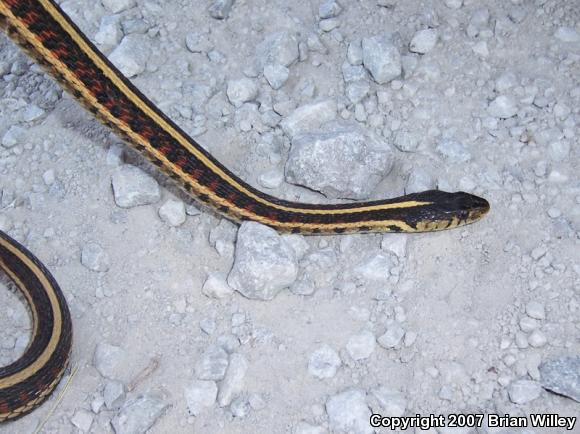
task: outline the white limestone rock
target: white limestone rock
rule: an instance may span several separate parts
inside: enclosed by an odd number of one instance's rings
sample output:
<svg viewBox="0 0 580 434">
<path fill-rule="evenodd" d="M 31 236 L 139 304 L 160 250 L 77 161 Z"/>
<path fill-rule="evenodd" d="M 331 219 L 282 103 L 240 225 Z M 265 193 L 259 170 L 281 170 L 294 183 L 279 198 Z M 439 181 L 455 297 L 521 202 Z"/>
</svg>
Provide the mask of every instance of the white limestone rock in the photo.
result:
<svg viewBox="0 0 580 434">
<path fill-rule="evenodd" d="M 500 95 L 490 102 L 488 107 L 488 111 L 489 115 L 496 118 L 505 119 L 510 118 L 516 115 L 518 111 L 518 107 L 514 99 L 509 96 L 505 95 Z"/>
<path fill-rule="evenodd" d="M 308 366 L 308 372 L 313 376 L 319 379 L 326 379 L 334 377 L 342 362 L 337 352 L 333 348 L 326 344 L 325 344 L 311 354 Z"/>
<path fill-rule="evenodd" d="M 363 63 L 365 67 L 371 74 L 376 83 L 383 84 L 387 83 L 401 75 L 402 69 L 401 55 L 398 49 L 394 44 L 392 39 L 392 35 L 388 34 L 384 34 L 372 37 L 362 39 L 363 59 Z"/>
<path fill-rule="evenodd" d="M 438 40 L 438 33 L 436 29 L 424 29 L 415 33 L 409 45 L 409 51 L 420 54 L 425 54 L 432 50 L 435 46 Z"/>
<path fill-rule="evenodd" d="M 286 66 L 278 64 L 269 64 L 264 67 L 264 75 L 266 79 L 272 88 L 276 90 L 280 89 L 284 85 L 288 79 L 289 75 L 289 70 Z"/>
<path fill-rule="evenodd" d="M 185 205 L 183 201 L 174 199 L 169 199 L 161 206 L 158 213 L 162 221 L 172 227 L 176 227 L 181 225 L 185 222 L 186 218 Z"/>
<path fill-rule="evenodd" d="M 295 34 L 285 31 L 269 34 L 256 48 L 256 58 L 258 63 L 262 68 L 268 64 L 280 64 L 288 67 L 294 63 L 299 58 L 298 42 Z"/>
<path fill-rule="evenodd" d="M 265 300 L 269 300 L 275 297 L 281 290 L 290 286 L 297 279 L 298 267 L 295 250 L 273 229 L 255 222 L 245 222 L 239 227 L 236 244 L 234 264 L 228 276 L 228 284 L 247 298 Z"/>
<path fill-rule="evenodd" d="M 209 8 L 208 11 L 211 17 L 219 20 L 223 20 L 228 18 L 235 0 L 215 0 Z"/>
<path fill-rule="evenodd" d="M 229 362 L 229 357 L 226 351 L 221 346 L 215 345 L 210 345 L 201 356 L 198 360 L 195 366 L 195 372 L 198 379 L 203 380 L 209 380 L 218 381 L 223 379 L 225 375 Z"/>
<path fill-rule="evenodd" d="M 135 6 L 136 0 L 101 0 L 101 2 L 105 8 L 116 14 L 123 11 Z"/>
<path fill-rule="evenodd" d="M 100 272 L 107 272 L 110 267 L 110 260 L 109 256 L 105 250 L 97 243 L 92 242 L 84 245 L 81 251 L 81 263 L 87 268 L 93 271 Z"/>
<path fill-rule="evenodd" d="M 369 358 L 374 351 L 376 346 L 376 339 L 373 333 L 367 330 L 365 330 L 358 334 L 351 337 L 346 344 L 346 348 L 348 352 L 352 359 L 357 361 L 362 360 Z"/>
<path fill-rule="evenodd" d="M 216 401 L 218 390 L 217 384 L 213 381 L 195 380 L 186 388 L 184 393 L 189 413 L 195 416 L 198 416 L 206 410 L 214 405 Z"/>
<path fill-rule="evenodd" d="M 244 356 L 238 353 L 235 353 L 230 356 L 230 361 L 224 378 L 220 385 L 217 399 L 220 407 L 224 407 L 230 405 L 234 397 L 241 392 L 244 384 L 244 380 L 248 367 L 249 367 L 248 362 Z"/>
<path fill-rule="evenodd" d="M 280 124 L 285 134 L 291 138 L 299 134 L 314 131 L 322 125 L 337 118 L 337 106 L 335 101 L 331 99 L 326 99 L 303 105 L 297 108 L 288 116 L 283 119 Z"/>
<path fill-rule="evenodd" d="M 539 370 L 541 377 L 540 381 L 543 388 L 553 392 L 570 398 L 580 403 L 580 356 L 566 356 L 545 361 L 539 366 Z"/>
<path fill-rule="evenodd" d="M 329 198 L 343 198 L 362 199 L 367 198 L 378 184 L 390 171 L 393 165 L 394 154 L 390 145 L 368 130 L 364 130 L 354 123 L 350 122 L 334 122 L 323 125 L 320 132 L 297 135 L 292 141 L 292 147 L 287 161 L 285 174 L 287 182 L 308 187 L 321 192 Z"/>
<path fill-rule="evenodd" d="M 226 93 L 229 101 L 237 108 L 241 107 L 245 103 L 255 100 L 258 94 L 258 87 L 255 81 L 249 78 L 244 77 L 239 79 L 230 80 L 227 85 Z"/>
<path fill-rule="evenodd" d="M 136 76 L 144 71 L 150 54 L 148 49 L 151 45 L 151 41 L 147 36 L 140 34 L 131 34 L 124 37 L 121 42 L 109 55 L 109 59 L 126 77 L 131 78 Z"/>
<path fill-rule="evenodd" d="M 542 388 L 538 382 L 530 380 L 518 380 L 511 383 L 508 388 L 508 393 L 510 401 L 516 404 L 524 404 L 532 401 L 536 399 L 540 396 Z"/>
<path fill-rule="evenodd" d="M 160 200 L 160 191 L 159 186 L 156 180 L 135 166 L 125 164 L 119 167 L 112 176 L 112 184 L 115 201 L 118 206 L 124 208 L 128 208 L 155 203 Z"/>
<path fill-rule="evenodd" d="M 374 431 L 369 422 L 371 412 L 366 403 L 366 395 L 364 391 L 360 389 L 349 389 L 330 397 L 326 403 L 326 410 L 329 418 L 329 422 L 333 432 L 343 432 L 353 434 L 372 434 Z"/>
<path fill-rule="evenodd" d="M 117 414 L 113 418 L 111 423 L 116 434 L 141 434 L 147 432 L 164 413 L 169 406 L 162 397 L 156 394 L 147 393 L 127 401 Z"/>
</svg>

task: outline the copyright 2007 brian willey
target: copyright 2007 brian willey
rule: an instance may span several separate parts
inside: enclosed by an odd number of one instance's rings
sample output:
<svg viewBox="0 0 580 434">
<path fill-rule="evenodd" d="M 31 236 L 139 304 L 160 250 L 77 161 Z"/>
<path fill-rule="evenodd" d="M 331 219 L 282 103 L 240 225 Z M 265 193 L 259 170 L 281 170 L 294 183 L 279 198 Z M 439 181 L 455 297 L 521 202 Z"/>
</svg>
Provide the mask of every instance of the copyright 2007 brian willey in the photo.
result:
<svg viewBox="0 0 580 434">
<path fill-rule="evenodd" d="M 403 431 L 409 429 L 416 428 L 422 430 L 427 430 L 432 428 L 451 427 L 461 428 L 468 427 L 478 428 L 485 426 L 489 427 L 512 428 L 524 428 L 528 427 L 547 428 L 560 428 L 571 431 L 574 427 L 578 418 L 553 414 L 531 414 L 527 416 L 512 416 L 508 414 L 503 415 L 493 414 L 467 414 L 431 415 L 425 416 L 418 414 L 414 416 L 392 417 L 388 417 L 377 414 L 372 414 L 370 418 L 370 423 L 373 428 L 384 428 Z"/>
</svg>

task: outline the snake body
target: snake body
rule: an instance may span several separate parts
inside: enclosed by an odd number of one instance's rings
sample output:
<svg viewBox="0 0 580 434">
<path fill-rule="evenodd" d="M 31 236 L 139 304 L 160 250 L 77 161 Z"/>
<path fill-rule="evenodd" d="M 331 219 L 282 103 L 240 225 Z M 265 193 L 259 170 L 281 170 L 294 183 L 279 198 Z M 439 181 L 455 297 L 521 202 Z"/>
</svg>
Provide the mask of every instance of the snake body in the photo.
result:
<svg viewBox="0 0 580 434">
<path fill-rule="evenodd" d="M 354 232 L 422 232 L 448 229 L 478 221 L 489 211 L 489 204 L 485 199 L 463 192 L 450 193 L 433 190 L 380 201 L 323 205 L 292 202 L 268 195 L 252 187 L 233 174 L 169 119 L 107 60 L 53 0 L 0 0 L 0 27 L 97 118 L 115 131 L 129 144 L 151 161 L 196 199 L 234 222 L 252 220 L 274 228 L 281 232 L 307 234 L 338 234 Z M 70 315 L 63 294 L 46 268 L 28 250 L 0 231 L 0 266 L 24 295 L 32 313 L 33 330 L 30 343 L 23 356 L 10 365 L 0 368 L 0 422 L 22 416 L 40 404 L 54 389 L 63 375 L 70 355 L 72 336 Z"/>
</svg>

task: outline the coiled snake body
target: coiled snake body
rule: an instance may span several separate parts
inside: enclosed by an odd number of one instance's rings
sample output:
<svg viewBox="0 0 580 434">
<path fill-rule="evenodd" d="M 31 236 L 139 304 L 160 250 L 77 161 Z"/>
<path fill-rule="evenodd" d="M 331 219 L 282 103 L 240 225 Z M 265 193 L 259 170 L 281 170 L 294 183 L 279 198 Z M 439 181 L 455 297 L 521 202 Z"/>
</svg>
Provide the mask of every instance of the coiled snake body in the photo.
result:
<svg viewBox="0 0 580 434">
<path fill-rule="evenodd" d="M 256 190 L 229 171 L 161 112 L 112 65 L 52 0 L 0 0 L 0 25 L 8 35 L 38 62 L 66 89 L 102 122 L 117 132 L 128 143 L 143 154 L 195 198 L 234 222 L 254 220 L 283 232 L 307 234 L 339 234 L 353 232 L 421 232 L 448 229 L 477 221 L 489 211 L 489 203 L 484 199 L 464 192 L 450 193 L 433 190 L 381 201 L 325 205 L 297 203 L 276 198 Z M 70 355 L 72 336 L 71 320 L 65 300 L 56 282 L 45 268 L 28 250 L 0 231 L 0 265 L 24 295 L 30 307 L 33 327 L 31 341 L 23 356 L 10 365 L 0 368 L 0 421 L 16 418 L 35 408 L 53 391 L 64 372 Z"/>
</svg>

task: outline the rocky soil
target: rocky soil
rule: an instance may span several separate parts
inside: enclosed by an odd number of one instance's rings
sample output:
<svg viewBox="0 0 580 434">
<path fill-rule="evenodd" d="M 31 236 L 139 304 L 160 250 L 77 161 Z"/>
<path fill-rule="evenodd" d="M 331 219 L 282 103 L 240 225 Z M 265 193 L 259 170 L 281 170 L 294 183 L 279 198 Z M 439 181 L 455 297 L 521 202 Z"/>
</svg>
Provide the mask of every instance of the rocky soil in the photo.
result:
<svg viewBox="0 0 580 434">
<path fill-rule="evenodd" d="M 294 1 L 236 0 L 157 1 L 153 0 L 68 0 L 59 2 L 81 29 L 147 96 L 234 173 L 265 192 L 291 200 L 324 203 L 392 197 L 433 188 L 474 193 L 490 200 L 491 214 L 474 225 L 446 232 L 412 235 L 283 236 L 254 222 L 238 227 L 197 204 L 82 109 L 4 36 L 0 37 L 0 228 L 30 248 L 52 271 L 67 297 L 74 321 L 73 370 L 45 405 L 18 421 L 0 426 L 1 434 L 41 431 L 45 433 L 373 433 L 368 416 L 446 415 L 453 413 L 580 416 L 580 3 L 562 0 L 298 0 Z M 5 280 L 0 291 L 0 365 L 7 365 L 21 354 L 29 340 L 30 320 L 23 301 Z M 477 429 L 444 427 L 418 433 L 562 433 L 562 428 L 501 429 L 484 426 Z"/>
</svg>

